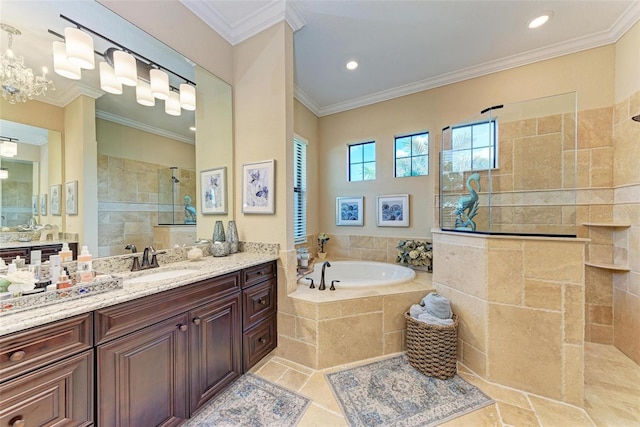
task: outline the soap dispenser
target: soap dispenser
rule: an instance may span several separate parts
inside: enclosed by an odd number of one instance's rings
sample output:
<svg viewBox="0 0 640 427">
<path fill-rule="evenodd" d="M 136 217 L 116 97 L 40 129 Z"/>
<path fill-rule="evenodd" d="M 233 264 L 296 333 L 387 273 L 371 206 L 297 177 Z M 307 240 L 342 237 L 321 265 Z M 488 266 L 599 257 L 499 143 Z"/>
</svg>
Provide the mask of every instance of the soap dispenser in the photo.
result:
<svg viewBox="0 0 640 427">
<path fill-rule="evenodd" d="M 69 247 L 67 242 L 63 242 L 62 247 L 58 254 L 59 256 L 60 254 L 61 262 L 69 262 L 73 260 L 73 254 Z"/>
<path fill-rule="evenodd" d="M 87 283 L 93 281 L 92 260 L 92 255 L 90 254 L 87 246 L 83 246 L 80 254 L 77 258 L 77 274 L 76 283 Z"/>
</svg>

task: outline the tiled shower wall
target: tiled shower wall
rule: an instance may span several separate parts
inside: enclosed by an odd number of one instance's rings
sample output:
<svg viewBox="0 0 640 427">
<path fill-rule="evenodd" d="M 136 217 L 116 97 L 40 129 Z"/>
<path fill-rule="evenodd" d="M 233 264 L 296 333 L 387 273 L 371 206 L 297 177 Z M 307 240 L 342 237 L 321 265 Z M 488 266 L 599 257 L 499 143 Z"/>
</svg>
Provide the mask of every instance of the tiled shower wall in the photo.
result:
<svg viewBox="0 0 640 427">
<path fill-rule="evenodd" d="M 98 233 L 99 237 L 98 248 L 100 257 L 124 254 L 126 245 L 133 242 L 139 250 L 154 243 L 153 226 L 158 224 L 158 206 L 159 194 L 158 169 L 168 169 L 168 166 L 103 155 L 98 155 Z M 194 171 L 179 169 L 181 193 L 180 200 L 176 200 L 176 205 L 181 206 L 183 194 L 192 194 L 195 203 L 195 189 L 196 183 Z M 184 221 L 182 209 L 178 208 L 178 212 Z"/>
</svg>

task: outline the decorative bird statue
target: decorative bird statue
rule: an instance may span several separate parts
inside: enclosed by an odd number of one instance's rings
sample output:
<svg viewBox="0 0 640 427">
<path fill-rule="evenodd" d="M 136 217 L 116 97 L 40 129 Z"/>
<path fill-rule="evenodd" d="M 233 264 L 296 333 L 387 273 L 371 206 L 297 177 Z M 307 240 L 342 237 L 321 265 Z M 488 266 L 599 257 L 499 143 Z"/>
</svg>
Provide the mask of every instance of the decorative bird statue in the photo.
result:
<svg viewBox="0 0 640 427">
<path fill-rule="evenodd" d="M 184 208 L 185 214 L 185 224 L 195 224 L 196 222 L 197 211 L 196 210 L 193 206 L 191 206 L 192 199 L 189 195 L 185 195 L 183 199 L 183 200 L 185 204 Z"/>
<path fill-rule="evenodd" d="M 456 229 L 460 228 L 464 229 L 470 227 L 472 231 L 476 231 L 476 224 L 472 219 L 477 215 L 479 200 L 478 194 L 481 190 L 480 181 L 480 176 L 478 173 L 474 173 L 467 178 L 466 186 L 470 194 L 459 199 L 455 210 L 456 217 L 455 226 Z M 471 181 L 476 181 L 477 187 L 477 193 L 471 185 Z"/>
</svg>

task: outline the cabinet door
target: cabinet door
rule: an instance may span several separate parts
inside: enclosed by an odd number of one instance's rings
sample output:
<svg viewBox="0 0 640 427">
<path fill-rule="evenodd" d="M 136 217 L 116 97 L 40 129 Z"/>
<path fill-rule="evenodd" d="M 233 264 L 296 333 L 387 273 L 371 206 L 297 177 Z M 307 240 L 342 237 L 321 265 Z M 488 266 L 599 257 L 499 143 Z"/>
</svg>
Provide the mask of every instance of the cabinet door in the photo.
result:
<svg viewBox="0 0 640 427">
<path fill-rule="evenodd" d="M 186 313 L 166 320 L 131 334 L 97 347 L 98 411 L 98 425 L 112 427 L 171 426 L 181 424 L 188 416 L 187 374 L 188 352 L 188 318 Z"/>
<path fill-rule="evenodd" d="M 241 302 L 240 293 L 205 305 L 190 311 L 191 327 L 190 335 L 191 365 L 191 414 L 241 375 L 241 341 L 242 337 L 241 322 Z"/>
<path fill-rule="evenodd" d="M 93 425 L 93 351 L 91 350 L 68 358 L 62 361 L 21 376 L 0 386 L 0 426 L 86 426 Z"/>
</svg>

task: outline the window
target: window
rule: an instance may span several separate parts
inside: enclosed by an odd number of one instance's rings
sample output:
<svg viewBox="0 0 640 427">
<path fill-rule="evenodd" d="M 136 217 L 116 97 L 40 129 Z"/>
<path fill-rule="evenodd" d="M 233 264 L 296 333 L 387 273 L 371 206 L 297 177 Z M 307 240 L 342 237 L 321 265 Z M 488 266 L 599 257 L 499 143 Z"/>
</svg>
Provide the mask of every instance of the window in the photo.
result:
<svg viewBox="0 0 640 427">
<path fill-rule="evenodd" d="M 348 147 L 349 180 L 350 181 L 375 180 L 376 176 L 375 147 L 375 141 L 350 145 Z"/>
<path fill-rule="evenodd" d="M 403 177 L 429 175 L 429 136 L 428 132 L 420 133 L 396 137 L 395 140 L 395 177 Z"/>
<path fill-rule="evenodd" d="M 306 223 L 306 160 L 307 143 L 302 139 L 294 136 L 294 243 L 297 244 L 306 242 L 306 236 L 307 232 Z"/>
<path fill-rule="evenodd" d="M 460 172 L 474 170 L 485 170 L 496 167 L 496 129 L 496 124 L 494 120 L 455 127 L 452 128 L 452 148 L 451 152 L 452 172 Z"/>
</svg>

